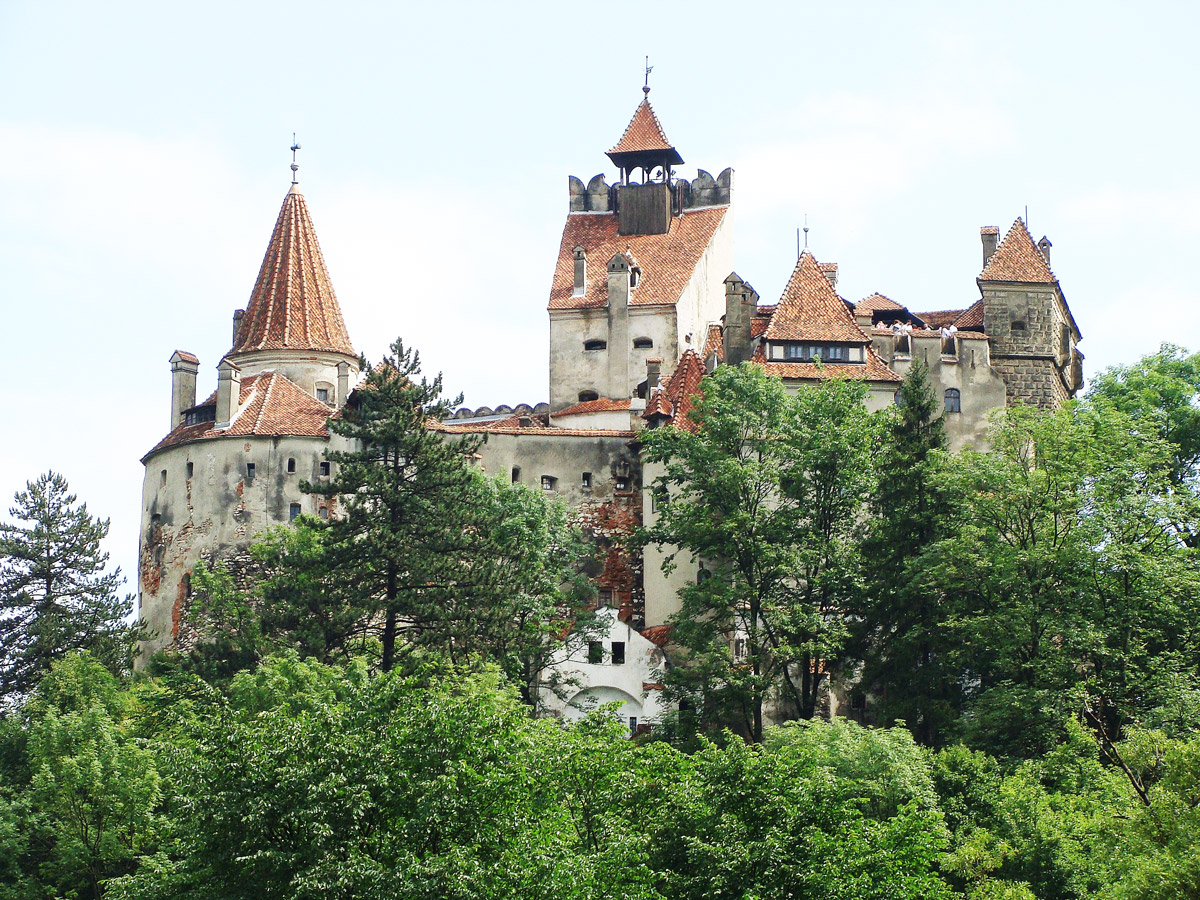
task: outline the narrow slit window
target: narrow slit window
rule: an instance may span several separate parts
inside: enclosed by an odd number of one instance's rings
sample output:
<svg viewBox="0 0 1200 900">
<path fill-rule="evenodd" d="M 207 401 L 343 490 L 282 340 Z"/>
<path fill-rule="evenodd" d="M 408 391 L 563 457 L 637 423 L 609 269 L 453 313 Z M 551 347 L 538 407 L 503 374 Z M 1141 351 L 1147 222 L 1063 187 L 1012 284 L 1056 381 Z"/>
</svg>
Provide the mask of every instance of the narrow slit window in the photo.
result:
<svg viewBox="0 0 1200 900">
<path fill-rule="evenodd" d="M 193 477 L 194 471 L 194 463 L 190 460 L 186 465 L 186 474 L 189 479 Z"/>
<path fill-rule="evenodd" d="M 512 483 L 517 483 L 520 479 L 521 470 L 519 466 L 514 466 L 511 470 L 511 479 Z"/>
<path fill-rule="evenodd" d="M 287 472 L 290 474 L 294 474 L 296 471 L 296 462 L 294 458 L 289 458 L 287 462 Z"/>
<path fill-rule="evenodd" d="M 165 486 L 167 481 L 167 469 L 162 469 L 160 475 L 160 486 Z"/>
<path fill-rule="evenodd" d="M 252 462 L 248 462 L 246 465 L 246 476 L 247 480 L 254 480 L 256 473 L 256 465 Z"/>
</svg>

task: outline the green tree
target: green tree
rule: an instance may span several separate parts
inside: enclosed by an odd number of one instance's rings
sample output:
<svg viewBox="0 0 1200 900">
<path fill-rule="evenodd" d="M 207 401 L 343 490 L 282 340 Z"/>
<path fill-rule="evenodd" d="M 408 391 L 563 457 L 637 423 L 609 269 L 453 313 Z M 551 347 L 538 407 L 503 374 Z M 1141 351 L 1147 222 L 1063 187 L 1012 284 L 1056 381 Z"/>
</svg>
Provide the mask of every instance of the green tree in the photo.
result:
<svg viewBox="0 0 1200 900">
<path fill-rule="evenodd" d="M 703 718 L 712 724 L 732 720 L 755 742 L 763 738 L 763 704 L 778 691 L 799 717 L 814 715 L 823 683 L 845 644 L 845 607 L 858 587 L 857 515 L 868 485 L 873 426 L 863 403 L 865 387 L 859 382 L 833 378 L 789 396 L 781 382 L 752 365 L 722 368 L 706 379 L 692 415 L 697 428 L 662 428 L 646 434 L 644 456 L 649 464 L 662 467 L 653 489 L 668 501 L 641 540 L 669 548 L 668 567 L 682 557 L 699 560 L 706 575 L 681 591 L 681 610 L 672 620 L 672 640 L 685 651 L 681 663 L 667 672 L 669 687 L 699 704 Z"/>
<path fill-rule="evenodd" d="M 342 584 L 359 590 L 359 602 L 368 615 L 381 617 L 381 667 L 385 672 L 395 666 L 400 629 L 409 637 L 424 635 L 440 627 L 442 603 L 471 581 L 465 558 L 469 549 L 469 492 L 473 477 L 465 458 L 477 446 L 470 437 L 455 444 L 428 428 L 429 422 L 442 420 L 462 398 L 443 398 L 441 375 L 430 381 L 422 376 L 419 355 L 397 339 L 381 363 L 370 368 L 367 379 L 354 393 L 340 415 L 329 420 L 332 432 L 354 442 L 357 448 L 327 454 L 335 466 L 334 477 L 326 484 L 303 484 L 301 488 L 340 498 L 341 514 L 329 526 Z"/>
<path fill-rule="evenodd" d="M 951 529 L 952 497 L 936 469 L 937 452 L 946 450 L 945 423 L 921 358 L 915 358 L 900 388 L 896 406 L 886 414 L 876 466 L 876 484 L 868 502 L 871 514 L 869 534 L 864 543 L 865 577 L 867 585 L 856 621 L 856 645 L 864 664 L 860 687 L 877 695 L 877 715 L 885 722 L 904 720 L 923 744 L 932 746 L 942 742 L 957 713 L 957 672 L 949 664 L 951 646 L 945 624 L 946 609 L 942 598 L 926 576 L 923 555 L 927 547 L 946 536 Z"/>
<path fill-rule="evenodd" d="M 117 596 L 123 580 L 119 568 L 105 574 L 109 556 L 99 548 L 109 529 L 109 521 L 94 518 L 70 491 L 62 475 L 49 471 L 14 495 L 15 505 L 8 510 L 13 521 L 0 524 L 0 622 L 0 697 L 11 701 L 29 693 L 50 668 L 53 661 L 75 650 L 90 649 L 115 670 L 126 670 L 132 645 L 132 630 L 124 622 L 132 607 L 131 598 Z"/>
</svg>

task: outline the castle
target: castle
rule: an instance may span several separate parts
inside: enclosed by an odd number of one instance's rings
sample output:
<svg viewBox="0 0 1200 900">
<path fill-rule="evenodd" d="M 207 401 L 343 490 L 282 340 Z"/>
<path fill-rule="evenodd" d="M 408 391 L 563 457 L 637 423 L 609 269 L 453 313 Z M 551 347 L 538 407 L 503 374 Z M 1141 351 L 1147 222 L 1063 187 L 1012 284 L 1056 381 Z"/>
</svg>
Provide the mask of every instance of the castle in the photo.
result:
<svg viewBox="0 0 1200 900">
<path fill-rule="evenodd" d="M 574 507 L 604 561 L 596 582 L 607 634 L 553 664 L 578 686 L 574 697 L 544 697 L 545 711 L 570 718 L 597 703 L 616 702 L 633 728 L 663 711 L 653 673 L 662 667 L 679 588 L 696 576 L 697 565 L 662 573 L 663 551 L 630 552 L 623 539 L 656 516 L 639 453 L 639 433 L 651 427 L 694 427 L 686 414 L 705 375 L 718 365 L 753 360 L 791 388 L 832 376 L 863 380 L 871 410 L 893 403 L 899 384 L 915 358 L 924 360 L 944 414 L 951 449 L 983 446 L 989 412 L 1018 402 L 1053 409 L 1082 387 L 1080 334 L 1050 263 L 1050 241 L 1035 241 L 1018 218 L 1001 241 L 998 227 L 983 227 L 979 299 L 967 308 L 918 312 L 877 293 L 853 303 L 837 293 L 838 266 L 802 251 L 781 297 L 768 304 L 733 269 L 734 172 L 728 167 L 715 178 L 701 168 L 690 182 L 675 175 L 683 157 L 670 142 L 646 95 L 608 157 L 620 174 L 612 185 L 602 173 L 587 181 L 569 178 L 569 205 L 550 291 L 549 403 L 461 410 L 437 428 L 449 439 L 466 434 L 482 435 L 479 463 L 486 471 L 557 493 Z M 140 610 L 153 633 L 142 652 L 168 647 L 175 640 L 190 588 L 189 573 L 197 561 L 243 549 L 259 531 L 302 514 L 336 515 L 329 500 L 299 493 L 300 479 L 318 481 L 331 473 L 323 451 L 339 448 L 325 423 L 353 389 L 360 372 L 303 197 L 294 183 L 284 201 L 248 305 L 234 313 L 232 348 L 219 361 L 217 392 L 196 403 L 197 357 L 181 350 L 172 354 L 171 430 L 146 456 L 139 572 Z"/>
</svg>

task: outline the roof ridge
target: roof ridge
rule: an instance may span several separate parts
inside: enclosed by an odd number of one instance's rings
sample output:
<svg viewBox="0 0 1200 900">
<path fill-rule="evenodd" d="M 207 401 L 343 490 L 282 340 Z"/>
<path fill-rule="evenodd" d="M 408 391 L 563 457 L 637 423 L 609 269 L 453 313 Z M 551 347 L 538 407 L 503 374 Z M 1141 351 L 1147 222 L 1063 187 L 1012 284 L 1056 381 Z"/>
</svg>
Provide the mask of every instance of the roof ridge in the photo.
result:
<svg viewBox="0 0 1200 900">
<path fill-rule="evenodd" d="M 607 152 L 616 153 L 653 149 L 673 149 L 662 125 L 646 95 L 639 104 L 617 144 Z M 662 147 L 652 147 L 642 146 L 622 148 L 627 139 L 633 140 L 632 132 L 639 119 L 644 123 L 648 122 L 654 129 L 663 145 Z"/>
<path fill-rule="evenodd" d="M 1057 283 L 1057 279 L 1043 254 L 1037 247 L 1022 218 L 1018 216 L 1003 239 L 989 258 L 977 280 L 983 280 L 1038 283 Z"/>
</svg>

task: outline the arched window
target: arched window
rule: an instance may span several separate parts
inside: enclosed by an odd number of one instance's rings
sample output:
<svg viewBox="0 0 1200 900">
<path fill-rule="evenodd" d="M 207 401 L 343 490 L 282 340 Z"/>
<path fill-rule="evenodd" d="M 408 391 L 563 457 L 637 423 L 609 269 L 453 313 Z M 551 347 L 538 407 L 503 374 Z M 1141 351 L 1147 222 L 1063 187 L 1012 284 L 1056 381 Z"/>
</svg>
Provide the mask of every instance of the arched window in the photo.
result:
<svg viewBox="0 0 1200 900">
<path fill-rule="evenodd" d="M 606 349 L 606 341 L 597 339 L 584 341 L 584 351 L 597 351 Z"/>
<path fill-rule="evenodd" d="M 579 392 L 578 397 L 579 402 L 587 402 L 599 399 L 599 396 L 597 392 L 593 390 L 587 390 Z"/>
<path fill-rule="evenodd" d="M 945 405 L 945 412 L 950 413 L 961 413 L 961 395 L 959 390 L 954 388 L 950 388 L 945 391 L 944 399 Z"/>
<path fill-rule="evenodd" d="M 634 340 L 633 345 L 634 349 L 651 349 L 653 346 L 653 342 L 651 338 L 647 337 L 639 337 Z"/>
</svg>

